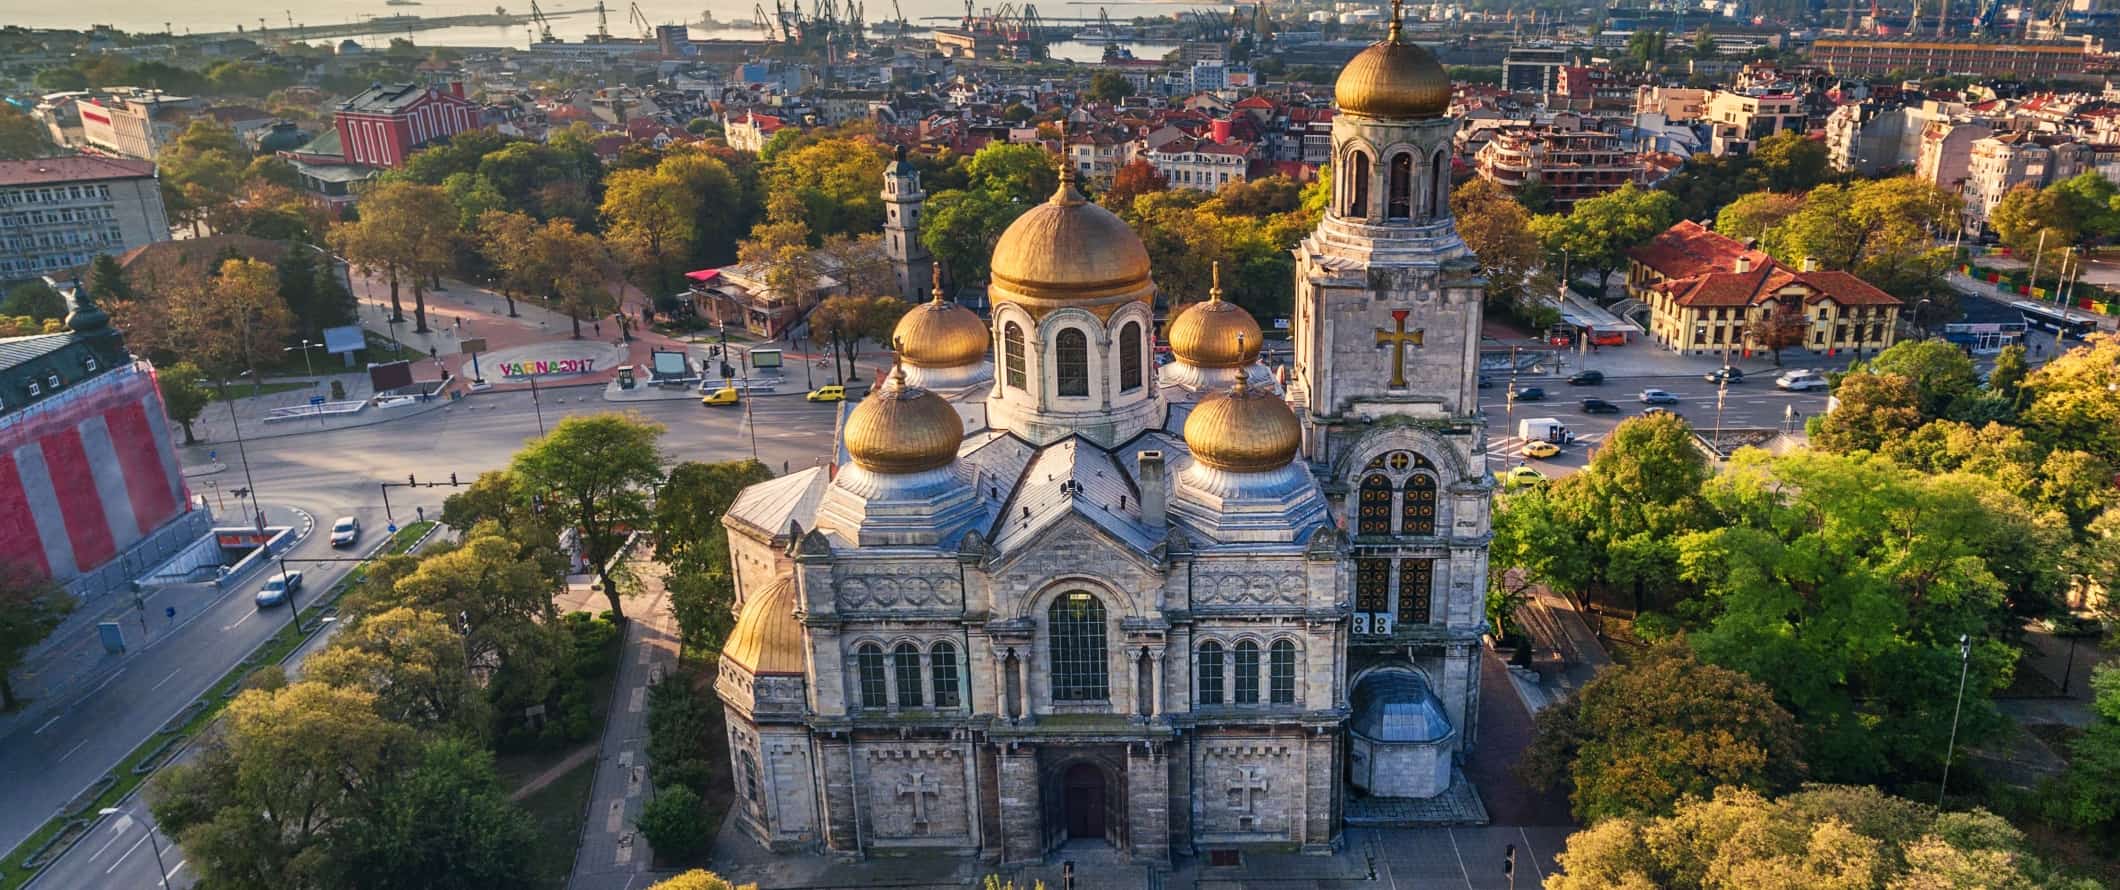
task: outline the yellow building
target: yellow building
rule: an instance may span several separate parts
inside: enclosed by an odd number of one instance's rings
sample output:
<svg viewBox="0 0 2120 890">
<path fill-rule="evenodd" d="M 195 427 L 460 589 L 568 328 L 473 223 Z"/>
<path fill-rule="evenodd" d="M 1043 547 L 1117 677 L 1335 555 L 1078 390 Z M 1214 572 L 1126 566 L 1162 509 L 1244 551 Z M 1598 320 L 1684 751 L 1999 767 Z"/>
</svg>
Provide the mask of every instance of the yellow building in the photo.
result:
<svg viewBox="0 0 2120 890">
<path fill-rule="evenodd" d="M 1693 355 L 1749 356 L 1754 351 L 1778 347 L 1806 349 L 1832 356 L 1845 349 L 1874 354 L 1895 342 L 1901 301 L 1847 272 L 1813 270 L 1791 271 L 1761 252 L 1688 221 L 1682 221 L 1631 253 L 1627 284 L 1631 296 L 1650 307 L 1649 337 L 1663 347 Z"/>
</svg>

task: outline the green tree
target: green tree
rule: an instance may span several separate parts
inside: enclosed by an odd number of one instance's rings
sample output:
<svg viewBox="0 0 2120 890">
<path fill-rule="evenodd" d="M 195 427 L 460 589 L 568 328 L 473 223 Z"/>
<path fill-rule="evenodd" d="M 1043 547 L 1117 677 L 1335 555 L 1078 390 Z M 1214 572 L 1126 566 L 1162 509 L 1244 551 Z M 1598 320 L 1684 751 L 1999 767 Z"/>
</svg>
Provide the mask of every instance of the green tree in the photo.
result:
<svg viewBox="0 0 2120 890">
<path fill-rule="evenodd" d="M 583 557 L 594 567 L 615 617 L 624 618 L 621 592 L 610 563 L 625 538 L 625 529 L 645 527 L 652 517 L 647 496 L 662 482 L 661 457 L 657 442 L 664 429 L 659 425 L 617 414 L 566 417 L 547 435 L 531 440 L 514 458 L 510 467 L 521 496 L 541 498 L 545 505 L 570 521 L 581 537 Z"/>
<path fill-rule="evenodd" d="M 1795 267 L 1813 259 L 1826 269 L 1849 271 L 1892 294 L 1907 299 L 1923 293 L 1943 290 L 1940 277 L 1951 262 L 1950 248 L 1936 246 L 1930 233 L 1956 224 L 1962 204 L 1957 196 L 1911 176 L 1817 187 L 1806 194 L 1803 207 L 1765 234 L 1761 246 L 1778 260 Z"/>
<path fill-rule="evenodd" d="M 2021 406 L 2022 387 L 2031 370 L 2026 359 L 2026 348 L 2021 344 L 2013 344 L 2004 348 L 1997 356 L 1987 383 L 1988 389 L 2008 401 L 2013 411 Z"/>
<path fill-rule="evenodd" d="M 367 585 L 342 599 L 342 613 L 356 626 L 404 611 L 375 632 L 382 637 L 371 649 L 395 645 L 433 660 L 441 655 L 421 649 L 436 640 L 436 629 L 421 618 L 421 613 L 439 617 L 468 662 L 535 685 L 556 658 L 550 627 L 559 619 L 551 599 L 559 581 L 556 570 L 520 539 L 489 520 L 464 531 L 464 540 L 455 546 L 428 552 L 385 584 Z M 445 677 L 427 680 L 427 689 L 410 691 L 408 701 L 385 700 L 386 714 L 410 722 L 469 726 L 477 715 L 472 705 L 461 703 Z M 522 697 L 541 701 L 542 689 Z M 416 716 L 423 706 L 429 716 Z"/>
<path fill-rule="evenodd" d="M 1141 195 L 1169 189 L 1168 179 L 1146 160 L 1137 159 L 1115 170 L 1112 187 L 1098 198 L 1107 208 L 1115 212 L 1131 206 L 1134 199 Z"/>
<path fill-rule="evenodd" d="M 894 296 L 859 296 L 849 294 L 830 297 L 818 304 L 809 315 L 809 327 L 812 337 L 823 339 L 834 345 L 835 375 L 842 381 L 849 379 L 856 371 L 854 363 L 860 346 L 864 341 L 887 341 L 898 320 L 908 309 L 907 303 Z M 842 361 L 846 364 L 843 370 L 837 366 Z"/>
<path fill-rule="evenodd" d="M 1557 266 L 1563 259 L 1573 269 L 1589 268 L 1599 273 L 1599 291 L 1604 289 L 1610 274 L 1625 263 L 1628 250 L 1670 227 L 1676 218 L 1677 200 L 1667 192 L 1638 189 L 1630 183 L 1613 192 L 1577 202 L 1568 215 L 1542 215 L 1532 219 L 1532 230 Z"/>
<path fill-rule="evenodd" d="M 1824 144 L 1806 137 L 1804 133 L 1794 129 L 1785 129 L 1759 140 L 1752 153 L 1753 167 L 1764 180 L 1768 188 L 1778 192 L 1800 192 L 1810 190 L 1825 180 L 1830 172 L 1829 154 Z"/>
<path fill-rule="evenodd" d="M 1699 662 L 1681 646 L 1666 645 L 1638 661 L 1604 670 L 1567 700 L 1538 712 L 1536 739 L 1520 761 L 1520 771 L 1537 786 L 1550 789 L 1569 786 L 1576 817 L 1588 825 L 1615 816 L 1666 815 L 1686 797 L 1706 797 L 1723 785 L 1771 793 L 1791 788 L 1806 774 L 1793 718 L 1774 701 L 1771 690 L 1741 673 Z"/>
<path fill-rule="evenodd" d="M 409 731 L 377 716 L 370 692 L 304 681 L 278 690 L 246 690 L 232 701 L 191 758 L 166 767 L 150 784 L 148 798 L 158 825 L 178 840 L 202 883 L 231 890 L 276 890 L 283 887 L 326 887 L 334 868 L 327 849 L 335 833 L 364 819 L 372 793 L 396 771 L 396 755 L 410 743 Z"/>
<path fill-rule="evenodd" d="M 1028 144 L 993 142 L 973 154 L 966 164 L 970 187 L 993 192 L 1012 202 L 1025 206 L 1046 200 L 1056 191 L 1058 182 L 1058 168 L 1054 155 L 1039 146 Z"/>
<path fill-rule="evenodd" d="M 1970 357 L 1955 345 L 1940 339 L 1900 341 L 1869 360 L 1866 366 L 1872 374 L 1904 376 L 1915 389 L 1922 416 L 1926 419 L 1948 416 L 1957 402 L 1975 393 L 1980 386 Z"/>
<path fill-rule="evenodd" d="M 256 369 L 266 357 L 278 357 L 293 328 L 293 316 L 279 293 L 278 277 L 273 267 L 255 259 L 229 259 L 221 263 L 215 277 L 189 280 L 169 300 L 167 319 L 172 340 L 188 345 L 191 358 L 214 379 L 226 380 L 238 371 L 248 371 L 255 387 L 261 381 Z"/>
<path fill-rule="evenodd" d="M 447 193 L 440 188 L 407 181 L 386 181 L 361 196 L 359 220 L 333 228 L 332 241 L 335 250 L 366 275 L 382 274 L 389 284 L 394 321 L 405 320 L 400 297 L 400 283 L 410 283 L 415 297 L 415 332 L 428 333 L 425 305 L 425 285 L 429 276 L 438 275 L 451 259 L 457 220 L 454 214 L 436 211 L 450 206 Z"/>
<path fill-rule="evenodd" d="M 1989 566 L 2017 532 L 2011 517 L 2025 508 L 1983 480 L 1964 475 L 1927 476 L 1906 471 L 1880 456 L 1801 452 L 1778 458 L 1743 450 L 1702 490 L 1718 525 L 1677 537 L 1678 577 L 1700 589 L 1699 628 L 1688 638 L 1705 660 L 1744 671 L 1770 686 L 1803 724 L 1811 769 L 1833 780 L 1872 781 L 1886 774 L 1932 776 L 1954 723 L 1960 745 L 1980 742 L 2001 725 L 1987 694 L 2007 683 L 2016 650 L 2006 642 L 2005 583 Z M 1961 634 L 1972 640 L 1963 721 L 1954 721 L 1952 703 L 1959 678 Z"/>
<path fill-rule="evenodd" d="M 210 215 L 220 213 L 234 202 L 250 157 L 233 130 L 209 117 L 194 118 L 175 139 L 160 148 L 156 155 L 157 174 L 167 207 L 173 217 L 191 224 L 196 235 Z"/>
<path fill-rule="evenodd" d="M 20 705 L 11 684 L 11 672 L 20 666 L 27 652 L 51 634 L 74 608 L 76 602 L 64 590 L 26 567 L 0 565 L 0 712 L 13 711 Z"/>
<path fill-rule="evenodd" d="M 2091 676 L 2094 718 L 2092 724 L 2071 745 L 2068 769 L 2060 776 L 2049 781 L 2042 796 L 2048 816 L 2065 825 L 2109 839 L 2120 837 L 2120 665 L 2108 664 L 2097 666 Z"/>
<path fill-rule="evenodd" d="M 1717 233 L 1740 240 L 1758 239 L 1803 208 L 1803 195 L 1761 191 L 1746 194 L 1724 207 L 1717 216 L 1714 229 Z"/>
<path fill-rule="evenodd" d="M 1812 442 L 1820 449 L 1841 453 L 1877 450 L 1894 438 L 1908 433 L 1921 426 L 1920 393 L 1910 379 L 1902 375 L 1861 372 L 1847 374 L 1834 389 L 1838 405 L 1834 411 L 1813 417 L 1808 424 Z"/>
<path fill-rule="evenodd" d="M 743 489 L 774 478 L 771 470 L 754 459 L 713 463 L 685 461 L 673 466 L 656 495 L 653 519 L 657 540 L 656 557 L 680 572 L 726 571 L 729 567 L 727 535 L 722 516 Z"/>
<path fill-rule="evenodd" d="M 1987 810 L 1947 813 L 1867 787 L 1815 785 L 1773 801 L 1754 791 L 1728 788 L 1717 791 L 1713 798 L 1687 800 L 1670 816 L 1613 818 L 1572 834 L 1558 859 L 1562 872 L 1546 878 L 1550 890 L 1738 890 L 1768 887 L 1845 888 L 1988 888 L 1992 890 L 2093 890 L 2095 882 L 2066 879 L 2030 853 L 2023 834 Z"/>
<path fill-rule="evenodd" d="M 1135 90 L 1131 82 L 1117 72 L 1101 71 L 1092 75 L 1087 95 L 1091 98 L 1100 101 L 1114 103 L 1134 95 Z"/>
<path fill-rule="evenodd" d="M 167 416 L 184 430 L 186 446 L 197 443 L 192 427 L 211 400 L 211 391 L 205 383 L 205 374 L 195 363 L 179 362 L 161 368 L 157 381 Z"/>
<path fill-rule="evenodd" d="M 452 732 L 470 739 L 483 739 L 490 717 L 483 694 L 467 660 L 473 644 L 468 635 L 441 612 L 399 607 L 365 617 L 343 628 L 326 649 L 311 657 L 303 666 L 306 678 L 333 685 L 361 689 L 374 694 L 376 711 L 385 718 L 423 733 Z"/>
<path fill-rule="evenodd" d="M 882 172 L 888 157 L 882 148 L 869 139 L 827 138 L 774 156 L 766 165 L 762 175 L 769 191 L 794 196 L 805 210 L 800 218 L 807 223 L 814 237 L 872 232 L 882 227 Z"/>
<path fill-rule="evenodd" d="M 626 257 L 635 285 L 652 296 L 673 293 L 678 287 L 684 264 L 695 252 L 693 243 L 697 236 L 698 197 L 678 176 L 655 169 L 619 170 L 606 179 L 602 212 L 608 241 Z"/>
<path fill-rule="evenodd" d="M 98 254 L 92 263 L 88 285 L 91 295 L 99 302 L 130 300 L 134 298 L 122 267 L 110 254 Z"/>
<path fill-rule="evenodd" d="M 371 890 L 501 890 L 535 885 L 538 835 L 528 814 L 511 803 L 496 774 L 492 754 L 460 738 L 441 738 L 426 742 L 410 762 L 385 775 L 358 816 L 332 835 L 330 846 L 331 883 L 338 887 Z"/>
<path fill-rule="evenodd" d="M 17 285 L 8 291 L 5 297 L 0 299 L 0 315 L 15 316 L 26 316 L 38 321 L 50 319 L 63 318 L 67 313 L 66 301 L 58 292 L 41 280 L 31 280 Z"/>
<path fill-rule="evenodd" d="M 1579 540 L 1555 546 L 1583 547 L 1589 564 L 1589 586 L 1611 592 L 1628 591 L 1636 611 L 1658 607 L 1674 600 L 1681 589 L 1676 583 L 1674 540 L 1681 534 L 1705 525 L 1700 487 L 1710 474 L 1706 458 L 1693 444 L 1691 429 L 1680 419 L 1667 415 L 1626 419 L 1610 433 L 1585 470 L 1555 485 L 1552 492 L 1577 530 Z"/>
<path fill-rule="evenodd" d="M 1486 300 L 1490 311 L 1512 309 L 1527 297 L 1535 296 L 1540 303 L 1545 302 L 1544 295 L 1533 295 L 1526 286 L 1541 259 L 1539 242 L 1530 229 L 1530 214 L 1503 189 L 1484 179 L 1477 179 L 1451 192 L 1451 213 L 1467 245 L 1472 248 L 1487 279 Z"/>
<path fill-rule="evenodd" d="M 50 154 L 53 150 L 42 124 L 11 104 L 0 103 L 0 160 L 16 160 L 40 157 Z"/>
<path fill-rule="evenodd" d="M 2084 451 L 2112 465 L 2120 465 L 2120 438 L 2111 433 L 2120 427 L 2120 400 L 2113 396 L 2120 388 L 2120 335 L 2101 334 L 2092 336 L 2086 343 L 2050 360 L 2027 377 L 2023 387 L 2024 406 L 2019 419 L 2032 437 L 2051 448 Z"/>
<path fill-rule="evenodd" d="M 357 323 L 357 309 L 354 299 L 337 275 L 335 262 L 326 254 L 307 244 L 289 244 L 286 254 L 276 267 L 279 294 L 292 315 L 295 334 L 321 344 L 323 329 Z"/>
<path fill-rule="evenodd" d="M 34 83 L 39 91 L 52 92 L 84 90 L 90 88 L 90 82 L 83 72 L 77 68 L 64 66 L 42 68 L 35 74 Z"/>
<path fill-rule="evenodd" d="M 684 785 L 669 785 L 659 788 L 644 807 L 637 824 L 643 836 L 658 855 L 679 861 L 690 861 L 703 853 L 711 840 L 701 796 Z"/>
<path fill-rule="evenodd" d="M 928 198 L 921 226 L 921 242 L 956 281 L 967 284 L 987 280 L 993 245 L 1010 224 L 1027 209 L 1028 205 L 1013 203 L 1005 197 L 983 188 L 940 192 Z"/>
</svg>

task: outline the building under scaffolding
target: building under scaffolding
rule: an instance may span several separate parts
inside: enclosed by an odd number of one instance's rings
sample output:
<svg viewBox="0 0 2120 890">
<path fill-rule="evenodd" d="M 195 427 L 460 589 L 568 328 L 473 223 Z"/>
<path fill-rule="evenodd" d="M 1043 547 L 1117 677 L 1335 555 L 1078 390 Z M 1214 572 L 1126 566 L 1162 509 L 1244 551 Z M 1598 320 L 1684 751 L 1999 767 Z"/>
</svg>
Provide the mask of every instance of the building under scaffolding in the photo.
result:
<svg viewBox="0 0 2120 890">
<path fill-rule="evenodd" d="M 1035 60 L 1045 58 L 1045 44 L 1041 33 L 1043 26 L 1035 5 L 1027 3 L 1019 9 L 1012 3 L 1004 3 L 998 8 L 981 9 L 975 14 L 971 0 L 966 0 L 964 15 L 956 27 L 935 28 L 934 37 L 937 50 L 951 58 Z"/>
</svg>

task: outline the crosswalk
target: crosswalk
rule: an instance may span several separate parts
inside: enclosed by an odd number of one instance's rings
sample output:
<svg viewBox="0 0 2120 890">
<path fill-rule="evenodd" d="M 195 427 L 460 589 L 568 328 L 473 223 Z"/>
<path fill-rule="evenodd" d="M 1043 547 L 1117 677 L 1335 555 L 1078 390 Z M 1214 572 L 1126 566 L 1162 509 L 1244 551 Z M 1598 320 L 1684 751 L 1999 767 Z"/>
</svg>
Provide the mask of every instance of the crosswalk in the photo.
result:
<svg viewBox="0 0 2120 890">
<path fill-rule="evenodd" d="M 1530 441 L 1511 436 L 1489 436 L 1486 455 L 1491 459 L 1521 460 L 1539 460 L 1526 457 L 1524 450 Z M 1564 458 L 1572 454 L 1579 454 L 1597 446 L 1609 431 L 1597 431 L 1577 434 L 1570 444 L 1563 446 L 1560 454 L 1555 458 Z"/>
</svg>

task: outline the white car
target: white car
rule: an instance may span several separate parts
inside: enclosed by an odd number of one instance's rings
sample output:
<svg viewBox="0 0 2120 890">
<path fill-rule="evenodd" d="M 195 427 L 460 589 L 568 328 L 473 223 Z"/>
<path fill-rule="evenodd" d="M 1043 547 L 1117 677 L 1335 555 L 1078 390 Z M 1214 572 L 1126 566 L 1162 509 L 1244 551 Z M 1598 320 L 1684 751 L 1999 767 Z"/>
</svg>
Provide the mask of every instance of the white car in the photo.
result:
<svg viewBox="0 0 2120 890">
<path fill-rule="evenodd" d="M 360 535 L 360 525 L 357 518 L 350 516 L 337 518 L 332 526 L 329 541 L 330 545 L 335 548 L 354 545 L 358 540 Z"/>
<path fill-rule="evenodd" d="M 1791 371 L 1780 376 L 1775 383 L 1778 388 L 1789 391 L 1809 391 L 1826 389 L 1829 384 L 1823 375 L 1815 371 L 1804 370 L 1802 371 Z"/>
</svg>

